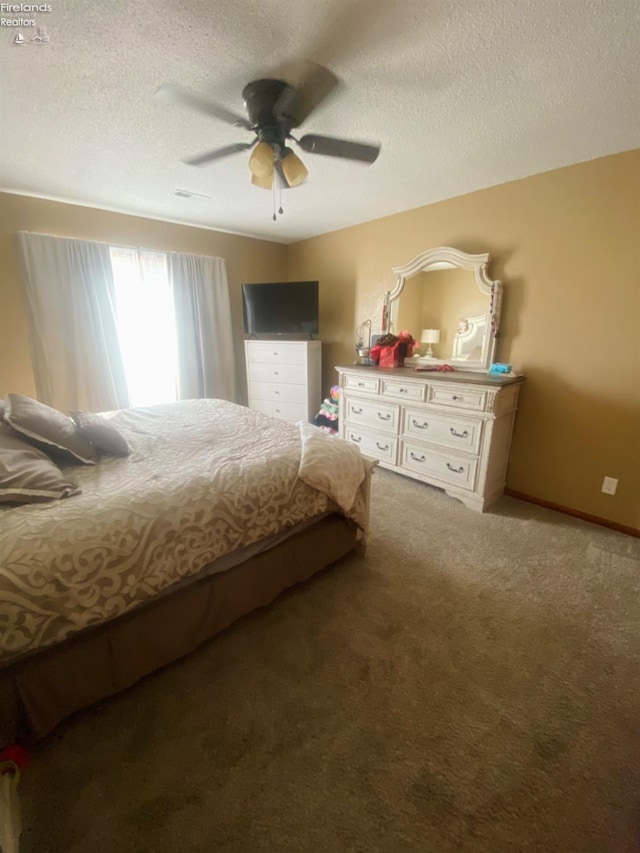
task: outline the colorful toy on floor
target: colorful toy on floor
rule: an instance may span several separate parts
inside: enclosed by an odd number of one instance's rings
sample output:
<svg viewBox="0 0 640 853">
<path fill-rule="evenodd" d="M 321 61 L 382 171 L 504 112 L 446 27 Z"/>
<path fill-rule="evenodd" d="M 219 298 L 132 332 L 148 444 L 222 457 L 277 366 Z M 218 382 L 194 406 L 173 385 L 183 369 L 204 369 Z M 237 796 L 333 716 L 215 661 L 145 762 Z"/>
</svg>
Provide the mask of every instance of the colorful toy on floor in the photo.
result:
<svg viewBox="0 0 640 853">
<path fill-rule="evenodd" d="M 340 386 L 335 385 L 330 388 L 329 396 L 323 400 L 319 411 L 313 421 L 313 424 L 329 434 L 337 434 L 338 430 Z"/>
</svg>

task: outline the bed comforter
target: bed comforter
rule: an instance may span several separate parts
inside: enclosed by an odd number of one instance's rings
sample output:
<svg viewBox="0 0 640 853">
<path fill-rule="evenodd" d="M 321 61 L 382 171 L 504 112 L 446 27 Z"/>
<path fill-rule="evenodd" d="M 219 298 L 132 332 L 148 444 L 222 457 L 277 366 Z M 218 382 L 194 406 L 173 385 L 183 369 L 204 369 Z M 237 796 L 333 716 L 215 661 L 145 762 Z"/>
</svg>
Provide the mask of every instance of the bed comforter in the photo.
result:
<svg viewBox="0 0 640 853">
<path fill-rule="evenodd" d="M 82 489 L 82 494 L 52 503 L 0 509 L 0 665 L 34 651 L 60 642 L 74 633 L 119 616 L 191 576 L 199 574 L 210 562 L 241 547 L 253 544 L 337 507 L 326 489 L 320 491 L 299 478 L 302 445 L 299 427 L 222 400 L 192 400 L 146 408 L 123 410 L 113 414 L 113 422 L 127 439 L 133 451 L 128 458 L 104 458 L 95 466 L 75 466 L 69 470 Z M 361 489 L 352 508 L 345 513 L 364 529 L 368 509 Z M 326 470 L 333 468 L 328 456 Z"/>
</svg>

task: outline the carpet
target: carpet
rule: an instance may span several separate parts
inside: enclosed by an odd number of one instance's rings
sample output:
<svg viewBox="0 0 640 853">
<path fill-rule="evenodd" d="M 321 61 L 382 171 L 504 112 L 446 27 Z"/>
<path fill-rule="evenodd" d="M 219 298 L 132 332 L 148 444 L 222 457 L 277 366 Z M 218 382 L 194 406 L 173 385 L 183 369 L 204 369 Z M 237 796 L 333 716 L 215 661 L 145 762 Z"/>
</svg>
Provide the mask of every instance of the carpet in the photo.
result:
<svg viewBox="0 0 640 853">
<path fill-rule="evenodd" d="M 551 853 L 637 853 L 640 847 L 640 541 L 512 498 L 503 498 L 486 514 L 476 514 L 438 490 L 380 469 L 373 476 L 372 529 L 367 555 L 349 557 L 228 629 L 189 657 L 149 677 L 126 692 L 70 719 L 37 747 L 22 781 L 23 853 L 145 853 L 272 852 L 329 853 L 542 851 Z"/>
</svg>

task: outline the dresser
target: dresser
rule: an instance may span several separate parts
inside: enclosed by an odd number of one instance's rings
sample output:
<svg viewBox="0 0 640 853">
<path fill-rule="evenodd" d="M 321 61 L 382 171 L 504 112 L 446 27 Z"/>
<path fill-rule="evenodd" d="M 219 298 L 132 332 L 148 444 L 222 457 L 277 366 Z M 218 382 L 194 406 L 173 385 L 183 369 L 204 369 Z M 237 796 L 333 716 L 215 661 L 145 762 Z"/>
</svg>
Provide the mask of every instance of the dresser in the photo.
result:
<svg viewBox="0 0 640 853">
<path fill-rule="evenodd" d="M 377 458 L 381 466 L 440 488 L 472 509 L 482 512 L 503 493 L 519 390 L 523 377 L 498 376 L 458 371 L 452 373 L 416 372 L 411 368 L 384 369 L 354 366 L 337 366 L 340 388 L 339 433 L 341 437 L 358 445 L 365 454 Z"/>
<path fill-rule="evenodd" d="M 321 342 L 316 340 L 300 341 L 271 341 L 248 339 L 245 343 L 246 376 L 249 407 L 273 416 L 293 421 L 311 421 L 317 415 L 321 401 Z"/>
</svg>

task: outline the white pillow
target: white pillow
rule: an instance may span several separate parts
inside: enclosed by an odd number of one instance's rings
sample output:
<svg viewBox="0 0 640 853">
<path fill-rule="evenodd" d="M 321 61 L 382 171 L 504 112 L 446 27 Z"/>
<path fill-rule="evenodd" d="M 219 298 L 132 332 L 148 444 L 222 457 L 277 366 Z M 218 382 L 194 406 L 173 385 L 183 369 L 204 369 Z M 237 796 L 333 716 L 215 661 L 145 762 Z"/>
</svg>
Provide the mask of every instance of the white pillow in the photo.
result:
<svg viewBox="0 0 640 853">
<path fill-rule="evenodd" d="M 26 441 L 7 424 L 1 423 L 0 428 L 0 504 L 5 503 L 24 504 L 65 498 L 80 492 L 80 488 L 67 477 L 46 454 Z"/>
<path fill-rule="evenodd" d="M 14 429 L 31 440 L 47 452 L 52 449 L 56 450 L 69 457 L 71 461 L 78 461 L 88 464 L 95 464 L 98 460 L 98 453 L 90 443 L 82 434 L 74 421 L 63 413 L 36 400 L 17 393 L 10 393 L 6 396 L 4 419 Z"/>
</svg>

